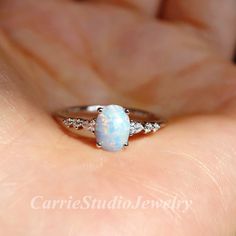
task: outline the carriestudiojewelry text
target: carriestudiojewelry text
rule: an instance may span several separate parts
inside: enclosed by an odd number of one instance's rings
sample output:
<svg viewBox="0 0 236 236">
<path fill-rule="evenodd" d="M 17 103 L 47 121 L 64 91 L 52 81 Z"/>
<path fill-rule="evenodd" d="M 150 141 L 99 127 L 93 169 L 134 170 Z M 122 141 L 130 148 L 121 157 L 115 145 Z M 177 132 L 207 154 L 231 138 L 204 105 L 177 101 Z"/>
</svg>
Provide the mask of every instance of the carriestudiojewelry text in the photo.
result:
<svg viewBox="0 0 236 236">
<path fill-rule="evenodd" d="M 37 195 L 32 198 L 30 202 L 30 207 L 34 210 L 51 210 L 49 209 L 56 210 L 87 210 L 91 209 L 102 210 L 118 210 L 129 209 L 133 210 L 138 209 L 163 209 L 184 212 L 188 211 L 192 205 L 192 200 L 180 199 L 176 196 L 165 200 L 161 199 L 147 199 L 142 196 L 138 196 L 132 199 L 128 199 L 122 196 L 115 196 L 108 199 L 103 199 L 94 197 L 90 195 L 86 195 L 78 199 L 71 196 L 65 199 L 50 199 L 45 197 L 41 195 Z"/>
</svg>

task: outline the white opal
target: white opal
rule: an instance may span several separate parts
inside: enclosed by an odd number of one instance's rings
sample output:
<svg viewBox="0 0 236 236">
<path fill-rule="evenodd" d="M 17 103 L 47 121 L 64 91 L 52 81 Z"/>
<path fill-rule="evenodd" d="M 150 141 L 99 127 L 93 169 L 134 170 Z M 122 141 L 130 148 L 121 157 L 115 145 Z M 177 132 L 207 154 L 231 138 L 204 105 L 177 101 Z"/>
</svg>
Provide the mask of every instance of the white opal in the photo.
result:
<svg viewBox="0 0 236 236">
<path fill-rule="evenodd" d="M 97 120 L 96 121 L 95 132 L 97 143 L 101 144 L 101 147 L 105 150 L 113 152 L 121 150 L 128 141 L 130 129 L 130 121 L 129 117 L 125 112 L 124 108 L 120 106 L 116 105 L 107 105 L 109 106 L 104 106 L 102 112 L 98 114 Z"/>
</svg>

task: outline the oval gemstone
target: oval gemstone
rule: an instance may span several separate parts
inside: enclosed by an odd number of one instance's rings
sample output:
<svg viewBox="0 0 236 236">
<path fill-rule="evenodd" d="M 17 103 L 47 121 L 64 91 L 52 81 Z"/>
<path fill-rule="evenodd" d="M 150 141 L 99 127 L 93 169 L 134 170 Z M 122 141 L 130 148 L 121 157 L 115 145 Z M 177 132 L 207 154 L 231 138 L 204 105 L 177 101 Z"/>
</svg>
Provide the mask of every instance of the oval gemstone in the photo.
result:
<svg viewBox="0 0 236 236">
<path fill-rule="evenodd" d="M 125 112 L 123 107 L 116 105 L 107 105 L 109 106 L 104 106 L 102 112 L 98 114 L 98 116 L 96 122 L 95 132 L 97 143 L 99 143 L 104 150 L 111 151 L 113 152 L 121 150 L 128 141 L 130 129 L 130 121 L 129 117 Z"/>
</svg>

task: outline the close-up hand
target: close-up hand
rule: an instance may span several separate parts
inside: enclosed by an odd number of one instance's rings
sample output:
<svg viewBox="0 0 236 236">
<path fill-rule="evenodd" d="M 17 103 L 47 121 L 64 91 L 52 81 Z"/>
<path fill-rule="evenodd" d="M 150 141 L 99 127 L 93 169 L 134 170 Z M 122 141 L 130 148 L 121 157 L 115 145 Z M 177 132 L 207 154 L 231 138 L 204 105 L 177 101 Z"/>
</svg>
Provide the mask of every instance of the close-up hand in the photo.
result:
<svg viewBox="0 0 236 236">
<path fill-rule="evenodd" d="M 0 0 L 0 190 L 0 235 L 13 236 L 28 236 L 48 235 L 69 236 L 112 235 L 139 236 L 174 235 L 235 236 L 236 230 L 236 68 L 233 62 L 236 42 L 236 0 L 93 0 L 81 1 L 63 0 Z M 66 134 L 53 119 L 52 114 L 58 109 L 70 106 L 88 104 L 116 104 L 148 110 L 168 120 L 168 125 L 154 134 L 132 139 L 127 149 L 113 153 L 100 150 L 84 141 Z M 164 203 L 174 199 L 180 202 L 191 202 L 187 208 L 161 206 L 156 208 L 118 209 L 72 209 L 48 206 L 54 200 L 83 199 L 84 195 L 107 201 L 117 196 L 133 202 L 139 197 Z M 37 202 L 32 202 L 38 195 Z"/>
</svg>

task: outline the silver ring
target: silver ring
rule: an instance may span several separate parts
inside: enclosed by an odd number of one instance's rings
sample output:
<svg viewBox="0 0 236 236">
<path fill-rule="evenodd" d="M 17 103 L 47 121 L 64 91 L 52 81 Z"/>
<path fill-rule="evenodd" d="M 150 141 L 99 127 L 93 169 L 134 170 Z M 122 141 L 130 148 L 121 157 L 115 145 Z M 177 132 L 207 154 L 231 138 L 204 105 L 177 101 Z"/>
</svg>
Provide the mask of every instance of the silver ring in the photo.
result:
<svg viewBox="0 0 236 236">
<path fill-rule="evenodd" d="M 81 135 L 86 135 L 86 132 L 92 134 L 93 138 L 95 134 L 97 145 L 97 147 L 101 148 L 107 151 L 113 151 L 111 152 L 119 151 L 125 147 L 127 147 L 129 143 L 128 144 L 129 137 L 138 134 L 144 134 L 155 133 L 161 128 L 165 126 L 166 122 L 158 117 L 154 114 L 143 110 L 131 108 L 125 108 L 121 106 L 117 105 L 90 105 L 86 106 L 76 106 L 67 108 L 59 111 L 55 113 L 55 117 L 63 126 L 67 128 L 74 133 Z"/>
</svg>

